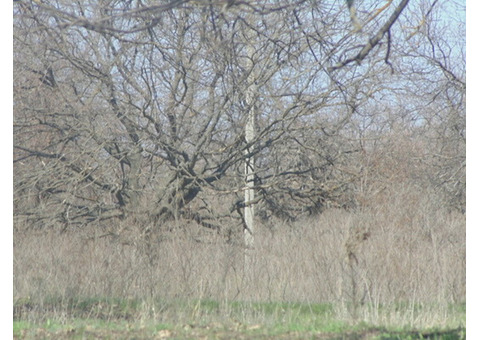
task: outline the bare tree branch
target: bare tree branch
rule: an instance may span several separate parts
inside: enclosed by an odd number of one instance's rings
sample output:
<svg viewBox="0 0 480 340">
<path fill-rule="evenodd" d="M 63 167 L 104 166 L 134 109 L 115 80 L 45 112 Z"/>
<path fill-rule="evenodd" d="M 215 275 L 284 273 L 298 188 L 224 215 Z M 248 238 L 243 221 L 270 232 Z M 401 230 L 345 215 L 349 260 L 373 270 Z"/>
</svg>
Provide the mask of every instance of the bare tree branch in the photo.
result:
<svg viewBox="0 0 480 340">
<path fill-rule="evenodd" d="M 354 57 L 346 59 L 345 61 L 341 62 L 334 66 L 330 68 L 331 72 L 337 70 L 353 62 L 361 63 L 376 45 L 380 42 L 384 35 L 388 33 L 390 35 L 390 30 L 393 25 L 399 17 L 402 12 L 408 4 L 410 0 L 402 0 L 399 4 L 386 22 L 380 29 L 363 47 Z M 387 58 L 384 60 L 388 61 L 389 49 L 388 47 Z M 390 37 L 388 41 L 390 42 Z"/>
</svg>

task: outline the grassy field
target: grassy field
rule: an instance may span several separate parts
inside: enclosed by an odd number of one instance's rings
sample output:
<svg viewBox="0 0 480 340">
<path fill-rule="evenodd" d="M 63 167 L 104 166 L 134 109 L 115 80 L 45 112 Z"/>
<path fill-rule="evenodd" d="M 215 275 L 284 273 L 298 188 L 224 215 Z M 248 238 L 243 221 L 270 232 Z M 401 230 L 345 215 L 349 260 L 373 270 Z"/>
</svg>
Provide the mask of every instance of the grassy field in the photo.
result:
<svg viewBox="0 0 480 340">
<path fill-rule="evenodd" d="M 147 302 L 139 300 L 111 299 L 91 299 L 52 300 L 39 305 L 29 301 L 18 301 L 14 306 L 14 339 L 220 339 L 465 339 L 465 305 L 449 306 L 449 326 L 420 329 L 369 324 L 362 321 L 354 322 L 344 318 L 341 311 L 333 305 L 326 304 L 274 303 L 261 303 L 202 301 L 161 301 Z M 387 318 L 389 313 L 410 315 L 417 318 L 428 312 L 424 307 L 412 311 L 410 306 L 397 305 L 393 307 L 384 307 L 380 312 Z"/>
<path fill-rule="evenodd" d="M 244 265 L 244 249 L 242 245 L 226 242 L 221 235 L 209 234 L 192 227 L 159 233 L 155 239 L 142 238 L 141 230 L 133 229 L 118 237 L 102 237 L 104 230 L 79 230 L 67 232 L 26 230 L 14 233 L 13 319 L 15 339 L 309 339 L 464 339 L 466 330 L 465 286 L 465 216 L 433 209 L 427 201 L 410 207 L 389 209 L 393 204 L 368 212 L 327 211 L 317 218 L 300 221 L 291 226 L 278 224 L 260 228 L 255 239 L 258 245 L 247 272 Z"/>
</svg>

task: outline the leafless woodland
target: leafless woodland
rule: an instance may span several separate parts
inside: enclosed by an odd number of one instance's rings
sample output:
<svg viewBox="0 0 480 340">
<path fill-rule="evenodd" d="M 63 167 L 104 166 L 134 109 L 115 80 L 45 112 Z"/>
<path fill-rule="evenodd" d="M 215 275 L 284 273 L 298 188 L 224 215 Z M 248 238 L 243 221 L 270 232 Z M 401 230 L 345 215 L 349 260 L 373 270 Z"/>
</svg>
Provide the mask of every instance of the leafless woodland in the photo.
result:
<svg viewBox="0 0 480 340">
<path fill-rule="evenodd" d="M 427 300 L 464 301 L 465 271 L 465 2 L 440 0 L 416 1 L 336 1 L 104 0 L 100 1 L 26 0 L 13 2 L 14 104 L 14 296 L 18 298 L 50 289 L 49 280 L 56 277 L 61 294 L 142 294 L 222 298 L 241 298 L 370 302 L 410 299 L 414 291 Z M 255 206 L 255 244 L 258 296 L 254 298 L 240 282 L 241 260 L 246 205 Z M 246 181 L 245 159 L 254 160 L 253 181 Z M 245 135 L 250 112 L 255 112 L 254 133 Z M 256 193 L 253 201 L 244 203 L 246 185 Z"/>
</svg>

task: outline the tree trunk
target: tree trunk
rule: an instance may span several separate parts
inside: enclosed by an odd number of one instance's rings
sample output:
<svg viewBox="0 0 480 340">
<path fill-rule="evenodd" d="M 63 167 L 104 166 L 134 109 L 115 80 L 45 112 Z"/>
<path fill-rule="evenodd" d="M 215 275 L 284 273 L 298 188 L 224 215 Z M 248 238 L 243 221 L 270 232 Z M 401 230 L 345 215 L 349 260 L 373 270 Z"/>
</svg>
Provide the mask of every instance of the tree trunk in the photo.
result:
<svg viewBox="0 0 480 340">
<path fill-rule="evenodd" d="M 245 126 L 245 140 L 247 144 L 245 162 L 245 198 L 244 219 L 245 265 L 246 272 L 251 272 L 251 266 L 254 249 L 254 204 L 255 192 L 254 188 L 255 184 L 255 177 L 254 173 L 255 169 L 253 151 L 253 143 L 255 136 L 255 123 L 256 117 L 255 102 L 255 73 L 253 70 L 254 64 L 253 59 L 254 50 L 249 41 L 248 50 L 248 65 L 247 69 L 250 73 L 247 79 L 246 100 L 246 104 L 248 109 L 247 118 Z"/>
</svg>

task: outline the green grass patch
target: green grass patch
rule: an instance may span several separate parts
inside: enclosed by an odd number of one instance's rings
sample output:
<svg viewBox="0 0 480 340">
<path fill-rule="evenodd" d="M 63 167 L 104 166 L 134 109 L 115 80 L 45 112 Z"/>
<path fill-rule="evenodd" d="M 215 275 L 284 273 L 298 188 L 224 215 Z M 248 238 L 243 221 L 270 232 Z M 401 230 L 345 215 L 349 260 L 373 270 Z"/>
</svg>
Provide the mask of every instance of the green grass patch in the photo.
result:
<svg viewBox="0 0 480 340">
<path fill-rule="evenodd" d="M 380 334 L 377 338 L 379 340 L 419 340 L 423 339 L 436 340 L 461 340 L 466 339 L 466 330 L 463 328 L 457 328 L 459 329 L 447 330 L 441 330 L 419 331 L 409 331 L 389 332 L 385 331 Z"/>
<path fill-rule="evenodd" d="M 408 339 L 465 339 L 465 328 L 436 328 L 419 330 L 412 327 L 396 328 L 388 326 L 363 322 L 353 322 L 337 314 L 335 306 L 331 304 L 313 304 L 278 302 L 235 302 L 207 300 L 178 300 L 168 301 L 158 300 L 146 301 L 138 299 L 125 299 L 92 297 L 82 298 L 51 298 L 35 303 L 29 299 L 16 301 L 14 305 L 14 319 L 13 332 L 15 338 L 30 339 L 40 338 L 91 339 L 104 338 L 108 339 L 137 338 L 232 338 L 252 337 L 261 339 L 286 338 L 314 338 L 319 335 L 326 339 L 331 338 Z M 465 305 L 450 305 L 448 311 L 458 319 L 464 319 Z M 409 305 L 384 307 L 384 311 L 409 311 Z M 414 310 L 428 312 L 433 307 L 419 306 Z"/>
</svg>

